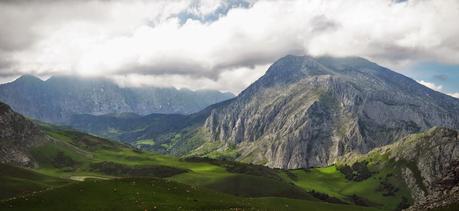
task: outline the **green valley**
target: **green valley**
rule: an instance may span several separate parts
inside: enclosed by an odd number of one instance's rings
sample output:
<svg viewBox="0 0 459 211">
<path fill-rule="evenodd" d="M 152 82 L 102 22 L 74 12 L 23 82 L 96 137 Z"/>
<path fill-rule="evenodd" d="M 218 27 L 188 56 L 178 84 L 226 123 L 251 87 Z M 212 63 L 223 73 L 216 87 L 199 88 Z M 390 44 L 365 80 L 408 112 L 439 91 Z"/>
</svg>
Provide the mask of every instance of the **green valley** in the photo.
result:
<svg viewBox="0 0 459 211">
<path fill-rule="evenodd" d="M 52 126 L 41 126 L 51 140 L 30 150 L 33 158 L 38 164 L 36 168 L 24 168 L 2 165 L 2 173 L 0 179 L 2 184 L 0 209 L 27 210 L 33 207 L 38 210 L 60 210 L 71 207 L 77 210 L 96 210 L 107 209 L 128 210 L 144 209 L 175 210 L 181 209 L 188 210 L 218 209 L 291 210 L 395 210 L 410 196 L 403 183 L 391 183 L 401 189 L 392 195 L 385 195 L 384 191 L 377 191 L 388 172 L 383 171 L 374 173 L 370 178 L 357 182 L 348 180 L 335 166 L 319 168 L 291 170 L 273 169 L 261 166 L 230 161 L 196 157 L 180 158 L 140 151 L 132 147 L 78 132 L 59 129 Z"/>
</svg>

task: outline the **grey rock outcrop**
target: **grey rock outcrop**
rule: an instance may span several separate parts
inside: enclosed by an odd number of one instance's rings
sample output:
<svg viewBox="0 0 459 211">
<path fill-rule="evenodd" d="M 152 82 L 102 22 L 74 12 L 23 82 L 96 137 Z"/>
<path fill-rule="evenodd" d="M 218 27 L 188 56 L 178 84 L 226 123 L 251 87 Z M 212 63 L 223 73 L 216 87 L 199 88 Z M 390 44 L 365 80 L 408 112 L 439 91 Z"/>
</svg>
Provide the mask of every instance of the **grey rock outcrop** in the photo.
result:
<svg viewBox="0 0 459 211">
<path fill-rule="evenodd" d="M 295 168 L 327 165 L 333 163 L 340 156 L 350 152 L 366 153 L 372 149 L 389 144 L 408 134 L 425 130 L 434 126 L 441 126 L 459 129 L 459 100 L 423 86 L 409 78 L 361 58 L 344 58 L 297 56 L 286 56 L 273 64 L 268 70 L 266 74 L 241 93 L 236 99 L 212 110 L 204 125 L 205 129 L 209 132 L 211 141 L 218 141 L 234 145 L 239 153 L 239 160 L 281 168 Z"/>
<path fill-rule="evenodd" d="M 410 210 L 424 210 L 447 205 L 459 201 L 459 136 L 457 131 L 444 128 L 435 128 L 423 134 L 410 136 L 391 146 L 392 152 L 390 157 L 397 161 L 402 160 L 411 164 L 411 169 L 407 167 L 401 170 L 412 173 L 402 175 L 411 190 L 412 196 L 415 200 L 415 204 Z"/>
<path fill-rule="evenodd" d="M 46 142 L 48 139 L 34 123 L 12 110 L 9 106 L 0 102 L 0 163 L 5 163 L 14 165 L 31 167 L 36 165 L 28 152 L 30 148 Z"/>
<path fill-rule="evenodd" d="M 360 161 L 367 161 L 372 162 L 375 168 L 389 168 L 394 171 L 407 186 L 411 194 L 414 204 L 407 210 L 426 210 L 443 207 L 459 202 L 459 132 L 451 129 L 439 127 L 435 127 L 424 132 L 408 135 L 392 144 L 377 148 L 366 154 L 349 153 L 344 156 L 338 161 L 338 165 L 348 165 Z"/>
</svg>

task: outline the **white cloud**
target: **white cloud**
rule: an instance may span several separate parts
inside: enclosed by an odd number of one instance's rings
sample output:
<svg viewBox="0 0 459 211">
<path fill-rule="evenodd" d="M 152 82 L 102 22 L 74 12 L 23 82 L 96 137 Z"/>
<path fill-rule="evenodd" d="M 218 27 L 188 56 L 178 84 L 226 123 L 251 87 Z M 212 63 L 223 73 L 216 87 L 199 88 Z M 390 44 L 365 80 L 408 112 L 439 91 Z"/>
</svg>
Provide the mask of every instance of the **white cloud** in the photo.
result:
<svg viewBox="0 0 459 211">
<path fill-rule="evenodd" d="M 267 65 L 259 65 L 252 68 L 243 67 L 224 71 L 220 74 L 216 80 L 203 77 L 193 77 L 174 74 L 174 75 L 169 74 L 159 75 L 148 75 L 132 73 L 133 74 L 120 75 L 116 75 L 109 77 L 122 86 L 134 87 L 139 86 L 151 86 L 168 87 L 185 88 L 193 90 L 200 89 L 212 89 L 232 92 L 236 94 L 238 93 L 264 74 L 268 67 Z M 238 79 L 237 83 L 234 82 Z"/>
<path fill-rule="evenodd" d="M 110 77 L 129 85 L 168 85 L 191 88 L 214 88 L 238 92 L 255 79 L 262 72 L 259 68 L 264 67 L 286 54 L 301 54 L 347 56 L 362 56 L 394 68 L 417 61 L 428 60 L 457 64 L 459 60 L 459 28 L 456 24 L 459 5 L 458 0 L 412 0 L 397 4 L 390 0 L 300 0 L 284 1 L 278 0 L 250 1 L 250 7 L 237 7 L 225 12 L 208 22 L 192 19 L 185 20 L 178 14 L 192 14 L 199 17 L 206 17 L 228 1 L 165 1 L 129 1 L 115 0 L 111 1 L 29 1 L 25 3 L 0 3 L 0 22 L 3 27 L 0 31 L 0 66 L 0 75 L 6 75 L 30 73 L 41 75 L 47 75 L 60 73 Z"/>
<path fill-rule="evenodd" d="M 443 89 L 444 88 L 440 85 L 437 85 L 433 83 L 421 80 L 420 81 L 416 81 L 419 83 L 433 90 L 441 92 Z"/>
<path fill-rule="evenodd" d="M 453 97 L 458 98 L 459 98 L 459 92 L 454 93 L 450 93 L 446 92 L 443 88 L 443 86 L 439 85 L 429 82 L 421 80 L 417 81 L 417 82 L 433 90 L 444 93 Z"/>
<path fill-rule="evenodd" d="M 451 93 L 448 95 L 455 97 L 455 98 L 459 98 L 459 92 L 455 92 L 457 93 Z"/>
</svg>

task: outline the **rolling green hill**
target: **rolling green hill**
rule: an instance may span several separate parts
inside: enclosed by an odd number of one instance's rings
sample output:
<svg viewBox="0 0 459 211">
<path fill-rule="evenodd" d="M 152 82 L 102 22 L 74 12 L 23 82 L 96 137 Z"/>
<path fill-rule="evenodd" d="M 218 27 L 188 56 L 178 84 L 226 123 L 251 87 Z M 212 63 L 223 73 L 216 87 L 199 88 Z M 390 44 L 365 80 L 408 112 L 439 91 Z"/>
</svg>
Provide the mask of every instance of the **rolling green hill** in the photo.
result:
<svg viewBox="0 0 459 211">
<path fill-rule="evenodd" d="M 186 210 L 225 209 L 239 208 L 260 210 L 337 210 L 392 210 L 398 206 L 403 197 L 410 197 L 402 191 L 393 196 L 383 196 L 383 192 L 374 191 L 380 186 L 377 182 L 378 174 L 360 183 L 346 180 L 344 175 L 333 166 L 307 170 L 290 170 L 272 169 L 262 166 L 205 158 L 188 158 L 184 159 L 147 152 L 143 152 L 129 146 L 74 131 L 60 129 L 50 126 L 42 126 L 42 129 L 51 141 L 30 148 L 31 157 L 39 165 L 35 168 L 22 168 L 4 165 L 0 180 L 2 185 L 0 209 L 7 208 L 14 210 L 27 210 L 32 207 L 37 210 L 62 210 L 70 207 L 77 210 L 118 208 L 122 210 L 145 209 L 176 210 L 180 208 Z M 384 199 L 391 203 L 383 203 Z"/>
<path fill-rule="evenodd" d="M 30 170 L 12 166 L 10 165 L 0 164 L 0 182 L 0 199 L 14 198 L 13 197 L 31 193 L 38 191 L 44 190 L 49 188 L 56 187 L 67 184 L 70 182 L 68 179 L 59 178 L 46 175 L 35 172 Z"/>
<path fill-rule="evenodd" d="M 128 178 L 124 179 L 104 180 L 105 181 L 94 180 L 77 183 L 55 189 L 38 194 L 28 196 L 0 203 L 0 209 L 4 210 L 28 210 L 32 208 L 35 210 L 67 210 L 70 208 L 73 210 L 239 210 L 243 209 L 250 210 L 360 210 L 374 210 L 376 209 L 354 206 L 333 204 L 315 201 L 301 200 L 271 197 L 251 198 L 238 197 L 206 189 L 154 178 Z"/>
</svg>

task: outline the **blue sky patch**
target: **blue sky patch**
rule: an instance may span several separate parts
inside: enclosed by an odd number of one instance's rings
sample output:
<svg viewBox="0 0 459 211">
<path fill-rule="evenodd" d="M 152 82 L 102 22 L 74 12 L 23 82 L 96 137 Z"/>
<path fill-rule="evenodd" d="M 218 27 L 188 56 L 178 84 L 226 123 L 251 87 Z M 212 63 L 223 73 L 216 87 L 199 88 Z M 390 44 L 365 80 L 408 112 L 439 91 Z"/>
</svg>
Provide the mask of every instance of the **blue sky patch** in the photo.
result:
<svg viewBox="0 0 459 211">
<path fill-rule="evenodd" d="M 408 71 L 403 73 L 416 80 L 421 80 L 439 85 L 443 87 L 443 91 L 451 93 L 455 92 L 459 92 L 459 65 L 454 65 L 444 64 L 433 62 L 428 62 L 424 63 L 420 63 L 411 67 Z"/>
<path fill-rule="evenodd" d="M 249 8 L 251 5 L 251 3 L 245 0 L 227 0 L 229 1 L 224 1 L 212 12 L 208 14 L 202 15 L 195 14 L 189 10 L 191 9 L 198 8 L 199 6 L 199 1 L 197 1 L 191 4 L 191 8 L 190 8 L 179 13 L 177 16 L 181 25 L 185 24 L 188 19 L 201 21 L 199 22 L 204 23 L 210 23 L 218 20 L 221 16 L 226 16 L 228 12 L 232 9 L 237 8 Z"/>
</svg>

